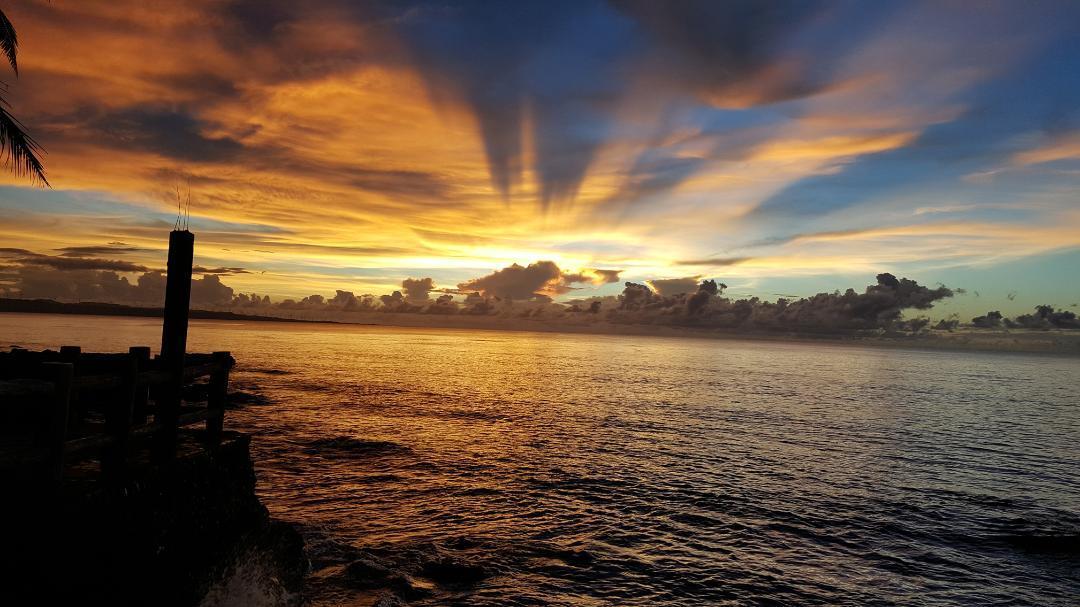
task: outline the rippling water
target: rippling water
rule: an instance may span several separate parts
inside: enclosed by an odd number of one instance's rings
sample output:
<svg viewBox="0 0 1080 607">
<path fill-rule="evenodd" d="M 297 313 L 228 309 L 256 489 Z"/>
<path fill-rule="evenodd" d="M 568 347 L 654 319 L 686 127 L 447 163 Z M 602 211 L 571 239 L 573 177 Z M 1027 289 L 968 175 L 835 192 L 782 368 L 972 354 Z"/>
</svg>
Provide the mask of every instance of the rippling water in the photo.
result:
<svg viewBox="0 0 1080 607">
<path fill-rule="evenodd" d="M 696 605 L 719 604 L 1077 605 L 1080 592 L 1080 360 L 1027 355 L 904 351 L 840 346 L 662 338 L 198 321 L 191 326 L 190 350 L 230 349 L 240 362 L 234 385 L 255 397 L 226 418 L 231 427 L 254 432 L 260 493 L 274 516 L 301 524 L 315 564 L 310 586 L 317 604 L 369 604 L 389 588 L 412 604 Z M 89 351 L 157 343 L 160 324 L 151 319 L 0 315 L 0 341 L 31 347 L 81 344 Z"/>
</svg>

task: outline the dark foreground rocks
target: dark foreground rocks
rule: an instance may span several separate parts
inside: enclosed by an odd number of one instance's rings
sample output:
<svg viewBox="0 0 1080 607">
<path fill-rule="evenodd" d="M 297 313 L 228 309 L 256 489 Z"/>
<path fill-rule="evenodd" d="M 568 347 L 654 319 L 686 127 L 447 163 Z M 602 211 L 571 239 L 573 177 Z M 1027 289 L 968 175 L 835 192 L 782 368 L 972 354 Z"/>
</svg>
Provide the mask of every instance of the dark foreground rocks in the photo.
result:
<svg viewBox="0 0 1080 607">
<path fill-rule="evenodd" d="M 246 436 L 228 432 L 220 448 L 210 452 L 203 450 L 197 435 L 184 437 L 179 458 L 168 465 L 136 464 L 122 480 L 103 481 L 90 470 L 73 470 L 61 488 L 12 484 L 1 505 L 4 545 L 0 553 L 0 604 L 91 604 L 188 606 L 214 602 L 211 589 L 227 599 L 233 580 L 256 564 L 258 573 L 242 583 L 267 587 L 244 590 L 278 598 L 279 604 L 299 603 L 307 564 L 300 534 L 290 525 L 272 520 L 255 494 L 255 476 Z"/>
</svg>

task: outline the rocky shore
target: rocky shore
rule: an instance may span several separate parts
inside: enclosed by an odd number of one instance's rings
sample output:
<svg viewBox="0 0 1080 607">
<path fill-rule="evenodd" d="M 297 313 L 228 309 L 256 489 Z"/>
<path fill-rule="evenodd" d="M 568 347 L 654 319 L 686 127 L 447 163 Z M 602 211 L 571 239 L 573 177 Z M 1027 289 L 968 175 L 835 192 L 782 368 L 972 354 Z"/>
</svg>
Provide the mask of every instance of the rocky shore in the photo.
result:
<svg viewBox="0 0 1080 607">
<path fill-rule="evenodd" d="M 94 471 L 73 469 L 61 488 L 36 487 L 15 482 L 3 504 L 5 548 L 1 562 L 5 604 L 146 604 L 176 606 L 207 604 L 237 604 L 231 599 L 258 594 L 281 606 L 302 602 L 302 586 L 308 567 L 301 537 L 290 524 L 272 520 L 255 493 L 255 474 L 249 451 L 249 436 L 228 432 L 220 447 L 211 452 L 204 451 L 198 432 L 188 432 L 181 438 L 181 456 L 168 466 L 137 465 L 122 483 L 96 481 Z"/>
</svg>

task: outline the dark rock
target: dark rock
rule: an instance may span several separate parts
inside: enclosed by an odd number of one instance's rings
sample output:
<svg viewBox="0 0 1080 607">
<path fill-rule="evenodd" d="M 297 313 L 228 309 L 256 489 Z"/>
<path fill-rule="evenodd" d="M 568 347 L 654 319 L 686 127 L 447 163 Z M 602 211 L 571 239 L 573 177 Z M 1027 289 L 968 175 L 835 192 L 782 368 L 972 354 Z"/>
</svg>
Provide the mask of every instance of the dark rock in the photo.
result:
<svg viewBox="0 0 1080 607">
<path fill-rule="evenodd" d="M 197 605 L 211 588 L 228 578 L 244 559 L 255 553 L 266 559 L 278 584 L 291 592 L 300 592 L 307 568 L 302 539 L 290 524 L 272 521 L 255 494 L 255 476 L 247 436 L 226 432 L 221 446 L 211 453 L 204 450 L 196 434 L 181 433 L 180 457 L 165 467 L 142 463 L 132 468 L 124 484 L 86 483 L 73 476 L 66 484 L 62 495 L 23 493 L 24 499 L 0 503 L 0 514 L 9 524 L 4 533 L 5 550 L 0 551 L 0 570 L 7 576 L 3 585 L 4 604 L 151 604 L 167 606 Z"/>
<path fill-rule="evenodd" d="M 573 565 L 582 566 L 590 564 L 594 561 L 594 556 L 586 550 L 567 550 L 563 551 L 559 551 L 556 556 L 567 563 Z"/>
<path fill-rule="evenodd" d="M 402 607 L 407 604 L 399 597 L 391 593 L 386 593 L 379 596 L 377 600 L 372 605 L 372 607 Z"/>
<path fill-rule="evenodd" d="M 343 571 L 347 584 L 354 588 L 365 589 L 387 587 L 394 573 L 389 567 L 370 558 L 359 558 L 346 565 Z"/>
<path fill-rule="evenodd" d="M 460 536 L 450 539 L 445 543 L 446 547 L 455 550 L 466 550 L 476 548 L 480 546 L 479 542 L 466 536 Z"/>
<path fill-rule="evenodd" d="M 1013 535 L 1005 538 L 1008 543 L 1017 548 L 1028 552 L 1045 554 L 1080 555 L 1080 535 Z"/>
<path fill-rule="evenodd" d="M 438 560 L 428 562 L 424 564 L 421 572 L 423 576 L 441 585 L 454 587 L 475 585 L 489 577 L 489 572 L 482 565 L 462 560 L 457 560 L 449 557 L 445 557 Z"/>
<path fill-rule="evenodd" d="M 279 579 L 284 587 L 292 592 L 298 592 L 303 588 L 304 580 L 310 568 L 310 562 L 306 556 L 304 539 L 295 526 L 283 521 L 271 520 L 261 542 L 272 556 L 275 563 Z"/>
</svg>

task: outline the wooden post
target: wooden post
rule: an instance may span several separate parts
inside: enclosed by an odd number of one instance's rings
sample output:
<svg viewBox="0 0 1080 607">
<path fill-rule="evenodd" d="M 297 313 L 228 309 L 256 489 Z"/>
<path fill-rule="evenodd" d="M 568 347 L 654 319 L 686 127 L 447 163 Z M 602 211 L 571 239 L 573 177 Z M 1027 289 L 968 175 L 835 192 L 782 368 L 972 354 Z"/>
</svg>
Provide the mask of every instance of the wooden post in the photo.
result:
<svg viewBox="0 0 1080 607">
<path fill-rule="evenodd" d="M 79 376 L 79 360 L 81 356 L 81 346 L 74 346 L 66 345 L 60 347 L 59 353 L 61 362 L 70 363 L 73 367 L 73 376 Z M 69 423 L 76 424 L 81 424 L 83 417 L 83 412 L 80 405 L 80 400 L 78 390 L 72 390 L 69 402 Z"/>
<path fill-rule="evenodd" d="M 186 230 L 177 230 L 170 233 L 162 340 L 161 357 L 167 360 L 182 358 L 186 350 L 193 257 L 194 235 Z"/>
<path fill-rule="evenodd" d="M 216 366 L 210 377 L 208 395 L 208 416 L 206 421 L 207 445 L 210 449 L 219 446 L 223 429 L 224 411 L 227 397 L 229 374 L 232 361 L 230 353 L 219 351 L 213 353 L 213 360 Z"/>
<path fill-rule="evenodd" d="M 30 352 L 23 348 L 11 348 L 13 376 L 17 377 L 21 374 L 26 374 L 33 366 L 33 359 Z"/>
<path fill-rule="evenodd" d="M 146 384 L 135 384 L 135 392 L 132 404 L 132 424 L 141 425 L 147 423 L 149 386 Z M 134 346 L 129 348 L 129 353 L 135 360 L 135 373 L 137 374 L 147 370 L 149 367 L 150 353 L 150 348 L 143 346 Z"/>
<path fill-rule="evenodd" d="M 179 411 L 183 384 L 183 372 L 188 324 L 193 255 L 194 235 L 186 230 L 175 230 L 170 234 L 161 353 L 162 363 L 171 376 L 157 403 L 156 421 L 162 425 L 157 438 L 157 454 L 160 460 L 172 459 L 176 453 Z"/>
<path fill-rule="evenodd" d="M 129 351 L 120 370 L 122 383 L 120 388 L 106 406 L 106 432 L 112 439 L 112 443 L 102 455 L 102 470 L 104 475 L 114 480 L 123 479 L 125 472 L 129 436 L 138 386 L 138 357 Z"/>
<path fill-rule="evenodd" d="M 64 452 L 67 431 L 70 399 L 74 374 L 74 365 L 70 363 L 56 362 L 48 362 L 41 364 L 47 379 L 53 383 L 53 390 L 48 413 L 40 439 L 49 452 L 48 465 L 48 473 L 51 480 L 58 484 L 63 478 Z"/>
</svg>

